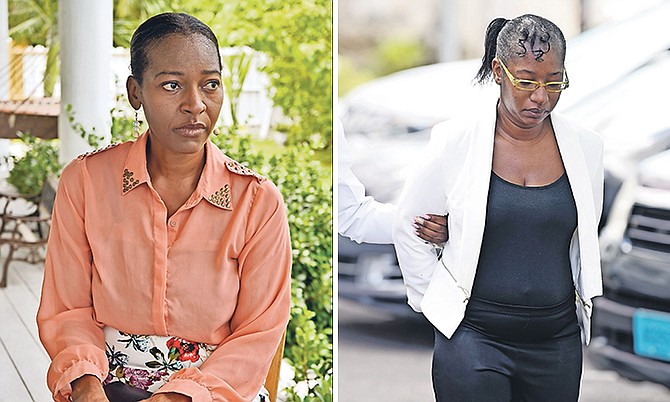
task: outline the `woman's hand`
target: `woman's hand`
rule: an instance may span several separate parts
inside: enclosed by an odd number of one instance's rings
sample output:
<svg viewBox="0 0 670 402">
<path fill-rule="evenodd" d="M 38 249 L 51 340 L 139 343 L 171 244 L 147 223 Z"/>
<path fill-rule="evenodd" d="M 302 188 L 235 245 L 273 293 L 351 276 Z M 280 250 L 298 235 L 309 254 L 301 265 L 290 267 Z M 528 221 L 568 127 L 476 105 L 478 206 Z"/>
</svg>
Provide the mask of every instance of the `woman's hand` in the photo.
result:
<svg viewBox="0 0 670 402">
<path fill-rule="evenodd" d="M 449 236 L 447 225 L 447 216 L 428 214 L 415 218 L 414 223 L 415 233 L 422 239 L 428 242 L 438 244 L 444 243 L 448 240 Z"/>
<path fill-rule="evenodd" d="M 160 394 L 155 394 L 151 396 L 151 397 L 139 402 L 192 402 L 192 399 L 189 397 L 181 394 L 175 393 L 158 393 Z"/>
<path fill-rule="evenodd" d="M 72 388 L 71 400 L 74 402 L 109 402 L 106 396 L 101 383 L 99 379 L 92 375 L 85 375 L 71 382 Z"/>
</svg>

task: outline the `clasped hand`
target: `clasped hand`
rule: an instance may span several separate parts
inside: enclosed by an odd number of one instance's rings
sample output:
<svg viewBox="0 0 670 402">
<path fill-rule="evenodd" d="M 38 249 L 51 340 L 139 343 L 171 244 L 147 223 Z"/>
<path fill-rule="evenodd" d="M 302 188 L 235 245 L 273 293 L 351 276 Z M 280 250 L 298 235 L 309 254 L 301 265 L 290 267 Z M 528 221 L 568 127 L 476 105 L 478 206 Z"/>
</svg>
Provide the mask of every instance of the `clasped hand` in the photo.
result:
<svg viewBox="0 0 670 402">
<path fill-rule="evenodd" d="M 447 225 L 447 220 L 448 216 L 429 214 L 422 216 L 416 217 L 414 221 L 414 226 L 416 234 L 422 239 L 430 243 L 441 244 L 448 240 L 449 236 Z"/>
<path fill-rule="evenodd" d="M 70 399 L 74 402 L 110 402 L 106 396 L 102 385 L 98 378 L 92 375 L 85 375 L 72 382 L 73 391 Z M 139 402 L 191 402 L 191 398 L 182 394 L 172 393 L 162 393 L 153 395 L 149 398 Z"/>
</svg>

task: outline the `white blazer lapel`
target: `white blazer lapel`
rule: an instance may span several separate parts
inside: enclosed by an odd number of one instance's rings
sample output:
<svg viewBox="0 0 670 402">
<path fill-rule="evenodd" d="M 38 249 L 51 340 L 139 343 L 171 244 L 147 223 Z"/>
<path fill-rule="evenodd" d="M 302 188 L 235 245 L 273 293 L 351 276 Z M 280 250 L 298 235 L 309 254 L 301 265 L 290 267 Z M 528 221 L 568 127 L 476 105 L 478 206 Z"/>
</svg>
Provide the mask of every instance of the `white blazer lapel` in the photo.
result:
<svg viewBox="0 0 670 402">
<path fill-rule="evenodd" d="M 577 209 L 578 223 L 578 253 L 571 251 L 571 253 L 578 257 L 577 261 L 573 261 L 573 278 L 580 297 L 589 299 L 594 295 L 601 294 L 601 287 L 599 251 L 597 232 L 597 216 L 594 203 L 592 180 L 584 151 L 580 139 L 580 134 L 575 127 L 568 126 L 561 116 L 552 116 L 552 123 L 563 162 L 570 184 Z M 588 278 L 583 278 L 585 273 Z M 587 267 L 586 272 L 583 267 Z"/>
<path fill-rule="evenodd" d="M 462 244 L 467 245 L 461 248 L 459 258 L 462 276 L 458 280 L 464 288 L 471 290 L 473 285 L 484 231 L 492 164 L 496 115 L 497 115 L 495 106 L 488 119 L 476 119 L 477 123 L 472 128 L 470 145 L 462 174 L 468 175 L 465 188 L 465 197 L 468 207 L 464 210 L 463 221 Z"/>
<path fill-rule="evenodd" d="M 592 189 L 588 166 L 581 145 L 578 133 L 572 131 L 575 130 L 567 127 L 561 117 L 557 116 L 552 116 L 552 123 L 561 156 L 570 184 L 578 211 L 578 227 L 584 227 L 584 218 L 595 221 L 596 216 L 593 201 Z"/>
</svg>

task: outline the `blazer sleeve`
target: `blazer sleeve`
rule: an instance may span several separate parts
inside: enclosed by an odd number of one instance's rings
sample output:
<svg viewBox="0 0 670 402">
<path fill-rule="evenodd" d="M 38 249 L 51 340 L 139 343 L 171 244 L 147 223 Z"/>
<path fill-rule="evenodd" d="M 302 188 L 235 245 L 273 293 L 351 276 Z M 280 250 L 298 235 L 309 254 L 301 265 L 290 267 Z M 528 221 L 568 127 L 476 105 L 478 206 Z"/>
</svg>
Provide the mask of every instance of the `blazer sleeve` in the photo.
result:
<svg viewBox="0 0 670 402">
<path fill-rule="evenodd" d="M 444 215 L 446 211 L 447 199 L 444 179 L 446 172 L 445 163 L 439 151 L 441 147 L 437 150 L 427 150 L 428 157 L 425 162 L 417 167 L 408 178 L 403 188 L 397 207 L 393 227 L 393 240 L 405 284 L 407 288 L 408 303 L 416 312 L 421 312 L 421 301 L 436 268 L 439 263 L 433 250 L 433 245 L 419 238 L 413 225 L 414 218 L 429 213 Z"/>
<path fill-rule="evenodd" d="M 96 322 L 91 293 L 92 267 L 92 258 L 84 227 L 84 184 L 83 161 L 75 160 L 62 172 L 53 209 L 52 222 L 48 243 L 41 299 L 37 317 L 37 322 L 41 341 L 52 360 L 47 375 L 47 383 L 56 401 L 68 401 L 71 393 L 70 382 L 86 374 L 91 374 L 102 380 L 107 376 L 108 364 L 105 353 L 104 338 L 102 327 Z"/>
<path fill-rule="evenodd" d="M 194 402 L 208 401 L 227 402 L 250 401 L 259 390 L 266 376 L 272 359 L 288 322 L 291 302 L 290 273 L 292 258 L 288 224 L 284 205 L 280 193 L 270 181 L 264 181 L 257 191 L 249 216 L 246 230 L 248 240 L 238 258 L 240 277 L 240 285 L 236 310 L 230 322 L 231 335 L 223 341 L 199 368 L 186 368 L 174 374 L 167 383 L 160 388 L 156 393 L 176 392 L 190 396 Z"/>
</svg>

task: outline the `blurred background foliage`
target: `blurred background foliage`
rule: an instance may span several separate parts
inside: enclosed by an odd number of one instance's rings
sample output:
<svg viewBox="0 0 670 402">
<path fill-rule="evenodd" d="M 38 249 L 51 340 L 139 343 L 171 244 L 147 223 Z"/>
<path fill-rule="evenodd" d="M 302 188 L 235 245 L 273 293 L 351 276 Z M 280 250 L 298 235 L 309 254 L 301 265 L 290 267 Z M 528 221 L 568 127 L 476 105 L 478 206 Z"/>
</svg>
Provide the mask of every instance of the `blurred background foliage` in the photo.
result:
<svg viewBox="0 0 670 402">
<path fill-rule="evenodd" d="M 431 63 L 434 57 L 422 40 L 409 37 L 398 37 L 392 36 L 381 41 L 374 46 L 365 57 L 353 58 L 344 54 L 338 54 L 338 96 L 342 96 L 357 86 L 372 79 L 410 68 Z"/>
<path fill-rule="evenodd" d="M 275 106 L 280 108 L 285 118 L 273 128 L 285 134 L 286 141 L 280 144 L 272 140 L 257 140 L 244 134 L 244 123 L 234 118 L 232 127 L 224 127 L 223 134 L 212 138 L 225 153 L 271 179 L 283 194 L 289 218 L 293 252 L 292 289 L 293 300 L 284 359 L 294 368 L 294 380 L 284 392 L 285 401 L 332 401 L 333 372 L 332 229 L 332 0 L 114 0 L 114 45 L 128 47 L 133 32 L 140 23 L 152 15 L 168 11 L 186 12 L 199 18 L 213 29 L 223 47 L 248 47 L 263 55 L 261 71 L 269 77 L 271 98 Z M 58 0 L 9 0 L 10 34 L 16 45 L 44 45 L 49 48 L 45 81 L 45 94 L 50 95 L 58 76 Z M 8 180 L 24 193 L 38 192 L 46 173 L 60 170 L 57 157 L 58 140 L 45 141 L 26 134 L 19 137 L 25 146 L 25 154 L 10 157 L 13 167 Z M 118 95 L 116 105 L 112 110 L 112 142 L 131 139 L 133 116 L 122 93 Z M 228 106 L 236 118 L 236 98 L 246 75 L 248 59 L 224 60 L 230 72 L 227 93 L 233 93 Z M 77 123 L 76 116 L 68 115 L 69 121 L 92 146 L 100 146 L 102 138 L 87 132 Z"/>
</svg>

